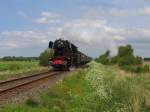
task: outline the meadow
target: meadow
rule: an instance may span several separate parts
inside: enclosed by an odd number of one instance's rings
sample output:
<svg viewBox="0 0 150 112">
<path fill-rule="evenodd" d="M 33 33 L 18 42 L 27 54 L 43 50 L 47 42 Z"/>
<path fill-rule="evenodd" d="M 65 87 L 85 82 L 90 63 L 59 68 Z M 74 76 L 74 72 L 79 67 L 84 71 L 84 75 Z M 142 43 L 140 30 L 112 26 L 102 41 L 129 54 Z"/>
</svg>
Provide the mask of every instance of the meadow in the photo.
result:
<svg viewBox="0 0 150 112">
<path fill-rule="evenodd" d="M 150 61 L 144 61 L 144 64 L 149 64 L 150 66 Z"/>
<path fill-rule="evenodd" d="M 43 67 L 40 66 L 38 61 L 0 61 L 0 80 L 4 80 L 12 77 L 17 77 L 21 75 L 25 75 L 24 74 L 33 72 L 40 71 L 45 69 L 47 68 Z"/>
<path fill-rule="evenodd" d="M 117 67 L 113 66 L 106 66 L 99 64 L 95 62 L 91 62 L 89 65 L 90 67 L 83 70 L 79 70 L 79 71 L 75 73 L 70 77 L 58 82 L 55 86 L 44 92 L 37 98 L 30 98 L 23 103 L 19 104 L 16 104 L 8 105 L 1 109 L 2 112 L 150 112 L 150 75 L 149 73 L 145 74 L 130 74 L 130 75 L 125 72 L 121 72 Z"/>
</svg>

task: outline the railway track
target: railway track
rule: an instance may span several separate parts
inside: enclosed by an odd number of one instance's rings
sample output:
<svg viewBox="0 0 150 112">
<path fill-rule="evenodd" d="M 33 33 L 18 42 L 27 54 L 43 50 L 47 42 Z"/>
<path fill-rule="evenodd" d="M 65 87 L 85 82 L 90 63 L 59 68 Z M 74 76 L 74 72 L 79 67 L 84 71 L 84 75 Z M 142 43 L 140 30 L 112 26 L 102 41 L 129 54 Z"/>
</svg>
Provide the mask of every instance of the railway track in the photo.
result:
<svg viewBox="0 0 150 112">
<path fill-rule="evenodd" d="M 28 90 L 32 90 L 33 89 L 37 87 L 35 86 L 39 86 L 45 82 L 46 82 L 46 80 L 54 82 L 52 81 L 56 79 L 55 78 L 59 76 L 58 74 L 64 73 L 62 72 L 58 72 L 46 71 L 48 72 L 39 73 L 29 76 L 19 78 L 6 81 L 2 82 L 0 82 L 0 104 L 3 104 L 5 102 L 11 100 L 9 99 L 13 100 L 14 96 L 15 98 L 16 96 L 22 94 L 20 93 L 28 92 Z"/>
</svg>

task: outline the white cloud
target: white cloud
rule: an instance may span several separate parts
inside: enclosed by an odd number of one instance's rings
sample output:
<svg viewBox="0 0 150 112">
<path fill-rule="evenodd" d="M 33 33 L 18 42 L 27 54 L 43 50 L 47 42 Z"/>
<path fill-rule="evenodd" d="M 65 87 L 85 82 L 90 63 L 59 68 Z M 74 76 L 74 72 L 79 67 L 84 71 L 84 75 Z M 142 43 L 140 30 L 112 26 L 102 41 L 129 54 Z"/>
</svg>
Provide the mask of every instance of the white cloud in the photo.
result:
<svg viewBox="0 0 150 112">
<path fill-rule="evenodd" d="M 41 16 L 52 18 L 59 18 L 61 16 L 55 13 L 47 12 L 45 12 L 45 11 L 41 13 Z"/>
<path fill-rule="evenodd" d="M 30 49 L 37 47 L 37 48 L 45 46 L 49 46 L 48 45 L 49 40 L 54 40 L 59 35 L 56 35 L 52 32 L 56 32 L 54 33 L 59 34 L 59 30 L 57 29 L 48 29 L 48 31 L 35 30 L 23 31 L 9 31 L 0 33 L 0 39 L 1 37 L 0 45 L 0 49 L 17 49 L 32 48 Z"/>
<path fill-rule="evenodd" d="M 108 24 L 105 20 L 89 19 L 77 19 L 79 20 L 74 20 L 67 23 L 66 23 L 62 29 L 62 35 L 67 39 L 68 39 L 74 43 L 84 48 L 89 48 L 89 50 L 92 50 L 92 47 L 95 48 L 95 51 L 91 51 L 94 53 L 97 50 L 102 48 L 106 50 L 107 49 L 111 50 L 113 56 L 117 51 L 117 49 L 118 45 L 125 44 L 131 44 L 136 47 L 139 46 L 144 43 L 145 47 L 143 50 L 147 47 L 147 48 L 150 47 L 149 42 L 150 44 L 150 28 L 135 28 L 137 27 L 129 28 L 124 28 L 126 27 L 120 28 L 116 28 L 108 25 Z"/>
<path fill-rule="evenodd" d="M 141 13 L 150 15 L 150 7 L 146 7 L 142 9 L 141 8 Z"/>
<path fill-rule="evenodd" d="M 80 20 L 74 20 L 65 24 L 64 28 L 63 26 L 62 35 L 67 39 L 68 39 L 77 44 L 79 44 L 83 46 L 89 46 L 97 48 L 101 48 L 110 49 L 114 55 L 117 51 L 117 46 L 115 42 L 115 41 L 119 40 L 123 40 L 124 38 L 119 35 L 119 31 L 121 31 L 120 29 L 116 29 L 107 25 L 107 22 L 104 20 L 82 19 L 78 19 Z"/>
<path fill-rule="evenodd" d="M 41 12 L 40 17 L 34 20 L 35 23 L 41 24 L 54 23 L 60 23 L 61 22 L 60 18 L 62 17 L 58 14 L 53 13 L 49 12 L 47 12 L 43 11 L 45 12 Z"/>
<path fill-rule="evenodd" d="M 46 30 L 38 30 L 18 31 L 9 31 L 1 32 L 0 35 L 0 40 L 1 38 L 0 45 L 0 50 L 5 49 L 9 50 L 14 49 L 12 50 L 21 49 L 27 49 L 32 51 L 33 48 L 39 49 L 44 47 L 45 49 L 48 45 L 49 40 L 54 40 L 57 38 L 63 38 L 67 39 L 76 44 L 79 48 L 86 49 L 85 52 L 90 52 L 90 55 L 96 55 L 95 52 L 96 52 L 100 53 L 102 49 L 110 49 L 113 53 L 114 55 L 117 51 L 118 44 L 119 45 L 123 44 L 127 44 L 129 43 L 134 45 L 137 51 L 139 48 L 143 49 L 143 50 L 150 47 L 149 42 L 150 44 L 150 28 L 146 27 L 140 28 L 135 27 L 131 28 L 127 28 L 123 27 L 117 28 L 112 26 L 108 24 L 106 20 L 82 18 L 80 19 L 75 19 L 71 21 L 66 22 L 62 27 L 56 27 L 50 28 Z M 141 44 L 142 44 L 142 48 L 141 48 Z"/>
</svg>

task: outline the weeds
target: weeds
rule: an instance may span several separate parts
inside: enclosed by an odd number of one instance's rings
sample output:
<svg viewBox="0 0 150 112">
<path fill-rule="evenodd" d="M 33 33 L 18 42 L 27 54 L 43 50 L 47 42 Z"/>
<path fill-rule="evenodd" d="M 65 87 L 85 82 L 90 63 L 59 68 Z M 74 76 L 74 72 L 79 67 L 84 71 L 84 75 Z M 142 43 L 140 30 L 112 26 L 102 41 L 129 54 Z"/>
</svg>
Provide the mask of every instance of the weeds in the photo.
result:
<svg viewBox="0 0 150 112">
<path fill-rule="evenodd" d="M 37 101 L 34 99 L 30 98 L 26 100 L 25 104 L 32 107 L 37 107 L 39 105 L 38 101 Z"/>
<path fill-rule="evenodd" d="M 65 79 L 65 80 L 59 82 L 56 86 L 41 94 L 37 105 L 37 101 L 30 100 L 25 103 L 21 105 L 11 106 L 11 108 L 7 106 L 4 108 L 3 112 L 36 112 L 34 111 L 43 112 L 149 112 L 150 110 L 150 78 L 149 74 L 144 74 L 136 76 L 120 78 L 121 79 L 118 78 L 120 74 L 118 74 L 119 72 L 115 69 L 111 67 L 105 66 L 102 65 L 94 62 L 93 62 L 89 64 L 90 67 L 84 70 L 81 70 L 70 77 Z M 33 105 L 36 104 L 36 109 Z"/>
<path fill-rule="evenodd" d="M 39 71 L 46 69 L 47 68 L 39 66 L 39 62 L 37 61 L 0 61 L 0 80 L 6 79 L 11 77 L 18 76 L 24 73 Z"/>
</svg>

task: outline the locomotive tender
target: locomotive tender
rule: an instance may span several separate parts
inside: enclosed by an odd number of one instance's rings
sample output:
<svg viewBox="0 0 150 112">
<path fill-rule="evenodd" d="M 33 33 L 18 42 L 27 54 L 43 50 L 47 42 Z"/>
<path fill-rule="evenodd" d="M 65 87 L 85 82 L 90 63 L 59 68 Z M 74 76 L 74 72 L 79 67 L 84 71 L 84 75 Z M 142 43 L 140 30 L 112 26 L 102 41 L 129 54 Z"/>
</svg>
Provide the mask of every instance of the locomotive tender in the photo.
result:
<svg viewBox="0 0 150 112">
<path fill-rule="evenodd" d="M 77 50 L 79 49 L 73 44 L 67 40 L 59 39 L 57 40 L 53 41 L 55 42 L 50 41 L 49 44 L 49 48 L 53 49 L 54 51 L 54 55 L 52 59 L 50 60 L 51 62 L 51 66 L 52 66 L 54 70 L 69 70 L 70 67 L 77 67 L 83 65 L 87 63 L 92 59 L 81 52 Z"/>
</svg>

